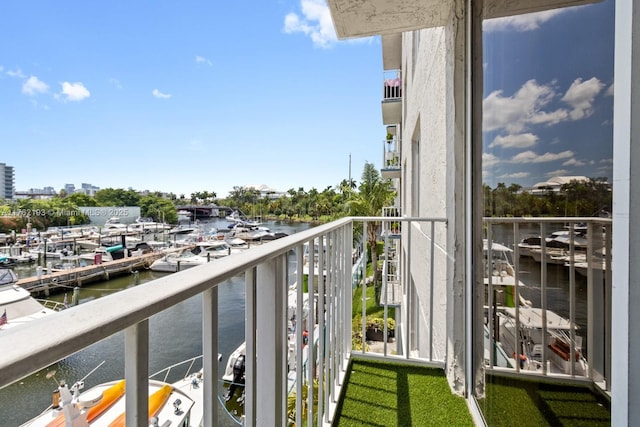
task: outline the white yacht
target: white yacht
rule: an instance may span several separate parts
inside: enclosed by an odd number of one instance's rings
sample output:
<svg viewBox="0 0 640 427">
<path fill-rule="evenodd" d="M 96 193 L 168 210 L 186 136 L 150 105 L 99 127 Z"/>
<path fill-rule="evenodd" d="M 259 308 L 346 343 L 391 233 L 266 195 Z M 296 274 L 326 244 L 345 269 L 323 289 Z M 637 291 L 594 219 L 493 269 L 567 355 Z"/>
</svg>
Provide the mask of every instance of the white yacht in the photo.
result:
<svg viewBox="0 0 640 427">
<path fill-rule="evenodd" d="M 125 426 L 125 409 L 126 399 L 125 380 L 118 380 L 99 384 L 81 393 L 87 380 L 83 379 L 71 385 L 55 380 L 55 370 L 47 374 L 47 379 L 52 379 L 58 385 L 53 395 L 52 405 L 41 414 L 27 422 L 21 427 L 78 426 Z M 201 425 L 204 412 L 203 373 L 202 369 L 193 371 L 194 362 L 199 356 L 164 369 L 150 377 L 148 395 L 148 411 L 150 425 L 159 426 L 197 427 Z M 170 370 L 182 366 L 188 366 L 185 376 L 172 383 L 167 383 L 165 379 L 169 376 Z M 163 378 L 158 380 L 153 378 Z"/>
<path fill-rule="evenodd" d="M 161 258 L 154 261 L 149 268 L 153 271 L 162 272 L 174 272 L 181 271 L 185 269 L 197 266 L 202 265 L 208 262 L 207 258 L 205 257 L 194 254 L 190 251 L 186 250 L 181 252 L 168 254 Z"/>
<path fill-rule="evenodd" d="M 4 268 L 0 268 L 0 330 L 6 329 L 18 326 L 24 323 L 53 314 L 56 310 L 45 307 L 31 296 L 29 292 L 17 284 L 18 279 L 14 272 L 10 269 Z"/>
</svg>

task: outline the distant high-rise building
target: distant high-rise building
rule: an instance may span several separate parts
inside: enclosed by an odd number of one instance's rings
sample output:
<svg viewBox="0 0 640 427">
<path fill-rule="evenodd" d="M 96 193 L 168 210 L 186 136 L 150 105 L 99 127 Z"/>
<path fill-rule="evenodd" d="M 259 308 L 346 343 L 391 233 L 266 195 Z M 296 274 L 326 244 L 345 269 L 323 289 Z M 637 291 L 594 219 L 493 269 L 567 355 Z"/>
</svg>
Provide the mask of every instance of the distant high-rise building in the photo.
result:
<svg viewBox="0 0 640 427">
<path fill-rule="evenodd" d="M 6 163 L 0 163 L 0 199 L 13 200 L 15 191 L 15 185 L 14 168 L 5 164 Z"/>
<path fill-rule="evenodd" d="M 77 192 L 80 192 L 86 194 L 90 196 L 95 196 L 96 192 L 100 190 L 100 188 L 91 184 L 87 183 L 81 183 L 81 189 L 77 190 Z"/>
<path fill-rule="evenodd" d="M 75 185 L 73 184 L 65 184 L 64 189 L 67 195 L 73 194 L 75 191 Z"/>
</svg>

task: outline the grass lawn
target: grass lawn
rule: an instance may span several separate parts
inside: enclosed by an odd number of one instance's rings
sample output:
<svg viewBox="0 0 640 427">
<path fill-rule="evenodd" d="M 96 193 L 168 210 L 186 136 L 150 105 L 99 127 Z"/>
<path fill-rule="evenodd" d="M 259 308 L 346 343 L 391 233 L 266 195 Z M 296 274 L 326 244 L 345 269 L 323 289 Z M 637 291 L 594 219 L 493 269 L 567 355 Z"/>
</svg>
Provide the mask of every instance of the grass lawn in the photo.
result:
<svg viewBox="0 0 640 427">
<path fill-rule="evenodd" d="M 384 312 L 384 307 L 376 305 L 375 300 L 375 290 L 373 285 L 367 286 L 366 301 L 366 312 L 368 317 L 376 317 L 383 318 Z M 360 286 L 354 290 L 352 306 L 352 317 L 362 316 L 362 286 Z M 388 307 L 388 317 L 395 319 L 395 311 L 394 307 Z"/>
<path fill-rule="evenodd" d="M 547 384 L 536 381 L 511 379 L 493 376 L 486 376 L 486 398 L 479 401 L 482 411 L 489 426 L 593 426 L 610 426 L 611 420 L 610 405 L 604 398 L 594 393 L 587 387 Z"/>
<path fill-rule="evenodd" d="M 363 426 L 473 426 L 473 422 L 469 413 L 464 399 L 451 393 L 448 383 L 442 370 L 410 365 L 353 359 L 346 382 L 345 397 L 338 409 L 334 425 L 342 427 Z"/>
</svg>

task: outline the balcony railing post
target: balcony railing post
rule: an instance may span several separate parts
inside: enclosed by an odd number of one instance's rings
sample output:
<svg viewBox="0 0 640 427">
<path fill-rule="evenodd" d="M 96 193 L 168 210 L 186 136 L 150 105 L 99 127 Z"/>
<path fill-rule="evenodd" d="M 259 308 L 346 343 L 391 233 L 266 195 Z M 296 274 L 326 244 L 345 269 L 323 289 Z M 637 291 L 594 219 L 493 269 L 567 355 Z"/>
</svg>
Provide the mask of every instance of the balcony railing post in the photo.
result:
<svg viewBox="0 0 640 427">
<path fill-rule="evenodd" d="M 257 327 L 257 292 L 256 281 L 257 273 L 256 268 L 250 268 L 245 273 L 245 343 L 246 347 L 245 370 L 245 426 L 252 427 L 257 424 L 256 391 L 256 341 L 257 337 L 256 333 Z"/>
<path fill-rule="evenodd" d="M 406 345 L 405 358 L 408 359 L 413 345 L 412 318 L 414 310 L 413 291 L 411 272 L 411 247 L 412 243 L 411 238 L 413 230 L 413 224 L 410 220 L 407 225 L 406 233 L 407 237 L 407 244 L 406 251 L 407 265 L 405 271 L 407 272 L 405 281 L 406 283 L 406 293 L 407 297 L 406 318 L 407 318 L 406 327 L 404 333 Z"/>
<path fill-rule="evenodd" d="M 496 340 L 500 338 L 497 335 L 497 325 L 494 324 L 498 321 L 496 303 L 494 300 L 493 277 L 493 255 L 492 251 L 493 241 L 492 225 L 490 222 L 487 226 L 487 243 L 485 259 L 485 271 L 484 273 L 487 277 L 487 310 L 488 332 L 489 338 L 488 342 L 490 351 L 489 352 L 490 366 L 496 366 Z"/>
<path fill-rule="evenodd" d="M 569 287 L 569 324 L 570 328 L 569 333 L 570 340 L 569 345 L 570 349 L 569 353 L 570 357 L 569 361 L 570 365 L 570 375 L 575 376 L 575 314 L 575 301 L 576 297 L 575 286 L 575 237 L 574 233 L 575 229 L 575 223 L 571 221 L 569 232 L 570 248 Z M 590 266 L 591 261 L 591 257 L 587 256 L 589 274 L 592 274 Z M 593 249 L 591 243 L 588 246 L 588 252 Z"/>
<path fill-rule="evenodd" d="M 130 426 L 139 427 L 147 427 L 149 423 L 148 416 L 148 398 L 149 382 L 148 378 L 149 366 L 149 329 L 148 320 L 144 320 L 125 329 L 125 378 L 127 386 L 127 392 L 125 396 L 126 408 L 126 424 Z"/>
<path fill-rule="evenodd" d="M 515 312 L 515 318 L 516 330 L 519 330 L 520 320 L 520 285 L 519 274 L 519 248 L 518 244 L 519 238 L 519 223 L 514 222 L 513 226 L 514 262 L 514 290 Z M 522 353 L 521 338 L 520 333 L 515 333 L 515 353 L 514 360 L 519 362 Z M 520 363 L 515 362 L 516 373 L 520 371 Z"/>
<path fill-rule="evenodd" d="M 322 269 L 319 264 L 315 265 L 315 245 L 312 240 L 309 245 L 310 249 L 309 259 L 314 261 L 309 263 L 307 282 L 308 314 L 308 337 L 307 352 L 306 383 L 308 388 L 307 399 L 307 420 L 313 420 L 313 414 L 314 388 L 314 374 L 316 371 L 316 350 L 315 346 L 316 334 L 316 317 L 315 284 L 317 276 L 322 275 Z"/>
<path fill-rule="evenodd" d="M 547 306 L 547 268 L 546 237 L 547 233 L 546 228 L 546 223 L 542 222 L 540 226 L 541 244 L 541 284 L 540 290 L 542 318 L 542 337 L 547 337 L 547 314 L 546 310 Z M 548 371 L 547 366 L 547 358 L 546 345 L 541 345 L 541 351 L 542 369 L 543 375 L 547 375 Z M 519 330 L 520 325 L 516 325 L 516 330 Z"/>
<path fill-rule="evenodd" d="M 218 287 L 213 287 L 203 293 L 203 313 L 202 317 L 203 335 L 203 363 L 204 385 L 203 393 L 204 401 L 203 427 L 212 427 L 217 425 L 217 406 L 218 362 L 217 358 L 218 352 Z"/>
<path fill-rule="evenodd" d="M 434 274 L 435 260 L 434 262 L 435 236 L 434 237 L 435 229 L 435 222 L 431 220 L 431 224 L 430 253 L 430 275 L 429 279 L 430 297 L 429 330 L 429 361 L 433 361 L 433 345 L 434 313 L 434 286 L 435 288 Z"/>
<path fill-rule="evenodd" d="M 296 323 L 295 328 L 296 340 L 295 347 L 296 361 L 296 373 L 296 424 L 302 424 L 302 408 L 303 371 L 302 355 L 303 351 L 303 327 L 313 329 L 311 324 L 304 325 L 303 307 L 304 305 L 303 293 L 304 267 L 303 253 L 304 249 L 303 245 L 299 245 L 296 251 L 296 263 L 297 267 L 296 288 Z M 307 286 L 310 286 L 310 282 L 313 278 L 312 274 L 313 270 L 313 265 L 315 261 L 314 246 L 314 239 L 306 243 L 310 246 L 307 258 L 308 262 Z"/>
<path fill-rule="evenodd" d="M 273 259 L 266 261 L 258 265 L 256 281 L 256 296 L 259 303 L 256 308 L 257 333 L 256 342 L 256 387 L 254 396 L 256 400 L 256 420 L 258 425 L 283 425 L 286 420 L 287 380 L 286 369 L 287 360 L 285 351 L 287 347 L 286 328 L 287 292 L 285 256 L 281 255 Z"/>
<path fill-rule="evenodd" d="M 329 407 L 329 396 L 327 384 L 328 374 L 328 365 L 326 359 L 327 338 L 326 329 L 327 305 L 325 278 L 324 272 L 329 273 L 325 255 L 325 240 L 324 236 L 319 236 L 319 252 L 318 256 L 319 262 L 319 272 L 318 293 L 319 297 L 318 308 L 319 341 L 318 358 L 318 363 L 319 367 L 318 372 L 318 425 L 322 425 L 323 421 L 327 423 L 330 421 L 329 416 L 330 412 Z"/>
<path fill-rule="evenodd" d="M 362 309 L 361 314 L 362 314 L 361 331 L 361 349 L 363 354 L 365 353 L 366 339 L 366 305 L 367 283 L 367 274 L 366 269 L 368 257 L 367 248 L 367 232 L 368 222 L 364 220 L 363 225 L 363 231 L 362 235 L 363 243 L 363 255 L 364 259 L 363 266 L 362 282 L 361 305 Z"/>
</svg>

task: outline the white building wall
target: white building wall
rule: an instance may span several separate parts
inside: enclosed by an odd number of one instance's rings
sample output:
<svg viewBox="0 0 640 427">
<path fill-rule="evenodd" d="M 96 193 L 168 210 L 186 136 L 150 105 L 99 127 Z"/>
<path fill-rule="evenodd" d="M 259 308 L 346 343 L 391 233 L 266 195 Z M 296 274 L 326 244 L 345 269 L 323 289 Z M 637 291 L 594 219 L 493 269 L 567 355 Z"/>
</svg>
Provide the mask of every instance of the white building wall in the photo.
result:
<svg viewBox="0 0 640 427">
<path fill-rule="evenodd" d="M 416 314 L 429 325 L 432 315 L 433 323 L 433 357 L 442 360 L 447 356 L 447 375 L 452 388 L 458 392 L 463 393 L 463 361 L 459 359 L 464 337 L 462 326 L 456 319 L 461 319 L 464 308 L 462 301 L 463 282 L 455 279 L 464 267 L 455 263 L 452 250 L 461 246 L 454 241 L 463 233 L 450 229 L 465 223 L 457 217 L 456 209 L 460 209 L 463 180 L 456 167 L 464 157 L 460 147 L 464 146 L 457 115 L 453 114 L 455 104 L 454 77 L 455 72 L 454 49 L 456 41 L 455 25 L 421 30 L 403 34 L 403 76 L 405 87 L 403 102 L 402 147 L 404 172 L 401 191 L 406 195 L 404 211 L 409 215 L 423 217 L 447 217 L 447 225 L 437 225 L 433 237 L 429 225 L 413 226 L 411 230 L 410 284 L 415 284 Z M 421 356 L 429 355 L 429 330 L 417 330 L 416 335 L 416 349 Z M 431 243 L 434 239 L 434 271 L 430 272 Z M 419 144 L 419 150 L 415 150 L 415 144 Z M 433 277 L 433 291 L 430 285 Z M 420 170 L 417 174 L 410 171 Z"/>
</svg>

